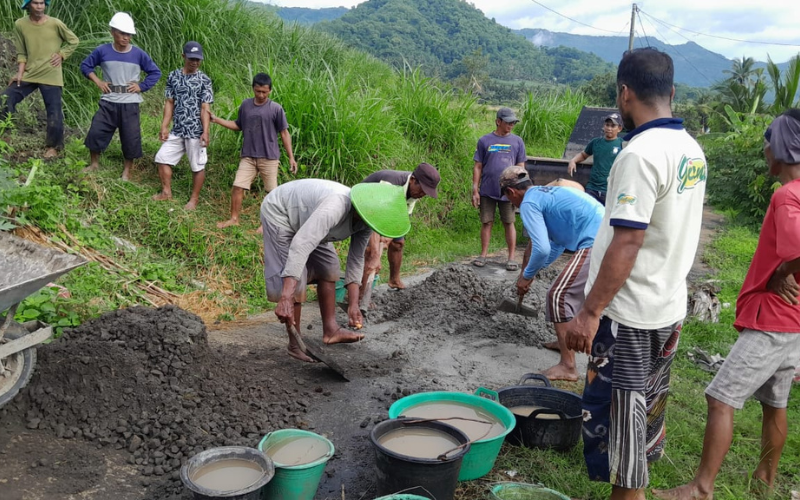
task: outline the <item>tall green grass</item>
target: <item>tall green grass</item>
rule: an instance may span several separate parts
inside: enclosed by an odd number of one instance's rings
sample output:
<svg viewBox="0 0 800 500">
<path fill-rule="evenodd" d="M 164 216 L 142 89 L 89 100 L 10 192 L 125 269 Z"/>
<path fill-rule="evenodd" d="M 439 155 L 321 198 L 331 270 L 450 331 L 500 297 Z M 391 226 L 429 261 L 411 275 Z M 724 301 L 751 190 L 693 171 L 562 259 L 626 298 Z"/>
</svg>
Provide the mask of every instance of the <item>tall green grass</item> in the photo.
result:
<svg viewBox="0 0 800 500">
<path fill-rule="evenodd" d="M 567 87 L 559 90 L 546 90 L 528 93 L 527 97 L 521 108 L 520 122 L 513 131 L 522 137 L 529 149 L 528 154 L 534 156 L 560 158 L 581 110 L 588 102 L 587 98 L 579 91 L 574 91 Z"/>
</svg>

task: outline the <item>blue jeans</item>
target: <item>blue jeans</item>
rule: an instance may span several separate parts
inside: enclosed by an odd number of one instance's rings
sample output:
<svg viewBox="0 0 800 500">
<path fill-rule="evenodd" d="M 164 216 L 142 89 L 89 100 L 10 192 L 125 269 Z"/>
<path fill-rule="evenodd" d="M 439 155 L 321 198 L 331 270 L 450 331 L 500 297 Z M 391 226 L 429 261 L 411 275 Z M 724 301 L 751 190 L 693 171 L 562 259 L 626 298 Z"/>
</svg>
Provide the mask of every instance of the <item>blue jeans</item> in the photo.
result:
<svg viewBox="0 0 800 500">
<path fill-rule="evenodd" d="M 46 148 L 63 148 L 64 122 L 62 107 L 62 87 L 58 86 L 27 82 L 22 81 L 18 87 L 14 82 L 2 94 L 7 98 L 1 111 L 3 117 L 15 112 L 17 104 L 38 88 L 42 96 L 45 106 L 47 119 L 46 130 Z"/>
</svg>

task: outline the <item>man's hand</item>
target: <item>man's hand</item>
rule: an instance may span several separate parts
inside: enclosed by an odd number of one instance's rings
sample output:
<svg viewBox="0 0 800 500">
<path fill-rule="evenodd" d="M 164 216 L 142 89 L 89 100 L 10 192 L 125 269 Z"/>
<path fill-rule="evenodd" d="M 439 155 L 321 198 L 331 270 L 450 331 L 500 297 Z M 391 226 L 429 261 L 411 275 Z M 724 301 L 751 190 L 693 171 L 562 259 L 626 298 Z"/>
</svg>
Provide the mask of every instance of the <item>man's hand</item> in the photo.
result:
<svg viewBox="0 0 800 500">
<path fill-rule="evenodd" d="M 50 62 L 51 66 L 56 67 L 60 66 L 62 64 L 63 58 L 60 53 L 54 53 L 51 57 L 51 58 Z"/>
<path fill-rule="evenodd" d="M 478 191 L 477 190 L 473 190 L 472 197 L 472 204 L 474 208 L 479 208 L 480 204 L 480 195 Z"/>
<path fill-rule="evenodd" d="M 798 296 L 800 296 L 800 287 L 791 273 L 785 276 L 780 275 L 776 272 L 772 276 L 767 284 L 767 289 L 777 295 L 788 304 L 793 305 L 797 305 L 800 303 L 798 300 Z"/>
<path fill-rule="evenodd" d="M 581 309 L 577 316 L 570 321 L 566 323 L 566 343 L 568 348 L 573 351 L 591 354 L 592 343 L 599 326 L 599 317 L 590 316 L 584 309 Z"/>
<path fill-rule="evenodd" d="M 287 297 L 281 296 L 275 308 L 275 314 L 281 323 L 296 326 L 294 323 L 294 300 L 293 296 Z"/>
<path fill-rule="evenodd" d="M 290 162 L 290 171 L 292 174 L 296 174 L 298 170 L 298 166 L 296 161 L 293 159 L 291 159 Z"/>
<path fill-rule="evenodd" d="M 169 137 L 169 128 L 167 127 L 162 127 L 159 133 L 159 139 L 162 143 L 163 142 L 167 141 Z"/>
<path fill-rule="evenodd" d="M 21 83 L 22 79 L 22 76 L 20 75 L 15 75 L 15 76 L 11 78 L 9 82 L 9 86 L 13 85 L 16 81 L 16 86 L 19 87 Z"/>
<path fill-rule="evenodd" d="M 206 147 L 208 147 L 209 143 L 209 134 L 206 130 L 200 135 L 200 140 L 201 146 Z"/>
<path fill-rule="evenodd" d="M 348 306 L 348 325 L 356 329 L 362 329 L 364 321 L 361 311 L 357 303 L 350 303 Z"/>
<path fill-rule="evenodd" d="M 102 93 L 106 94 L 111 93 L 111 90 L 108 82 L 101 80 L 98 79 L 95 83 Z"/>
<path fill-rule="evenodd" d="M 127 88 L 127 92 L 130 93 L 141 93 L 141 89 L 138 83 L 134 82 L 132 82 L 128 84 Z"/>
<path fill-rule="evenodd" d="M 533 282 L 533 278 L 529 279 L 524 278 L 523 273 L 520 273 L 516 284 L 517 288 L 517 293 L 519 296 L 523 296 L 529 292 L 531 283 Z"/>
<path fill-rule="evenodd" d="M 568 174 L 572 177 L 577 168 L 577 164 L 572 160 L 570 160 L 568 164 Z"/>
</svg>

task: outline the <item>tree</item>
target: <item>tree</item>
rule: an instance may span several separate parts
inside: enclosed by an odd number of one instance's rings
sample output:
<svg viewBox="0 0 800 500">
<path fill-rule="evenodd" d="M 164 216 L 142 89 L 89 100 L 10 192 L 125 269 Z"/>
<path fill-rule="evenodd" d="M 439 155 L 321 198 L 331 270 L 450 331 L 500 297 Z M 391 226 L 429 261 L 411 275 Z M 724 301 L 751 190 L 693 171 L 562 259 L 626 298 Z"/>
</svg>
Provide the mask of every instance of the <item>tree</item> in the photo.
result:
<svg viewBox="0 0 800 500">
<path fill-rule="evenodd" d="M 788 108 L 800 106 L 800 99 L 795 101 L 800 83 L 800 54 L 791 59 L 787 68 L 783 74 L 775 63 L 768 56 L 767 70 L 774 95 L 774 100 L 770 110 L 772 114 L 776 115 L 781 113 Z"/>
<path fill-rule="evenodd" d="M 726 105 L 739 113 L 760 113 L 765 110 L 764 97 L 768 91 L 763 75 L 763 68 L 754 68 L 755 61 L 751 58 L 743 56 L 741 60 L 734 60 L 731 70 L 724 70 L 730 77 L 716 84 L 711 88 L 720 94 L 720 101 L 716 111 L 723 113 Z"/>
<path fill-rule="evenodd" d="M 580 91 L 585 95 L 590 105 L 602 107 L 616 107 L 616 76 L 614 72 L 607 72 L 607 73 L 595 76 L 594 78 L 580 87 Z"/>
</svg>

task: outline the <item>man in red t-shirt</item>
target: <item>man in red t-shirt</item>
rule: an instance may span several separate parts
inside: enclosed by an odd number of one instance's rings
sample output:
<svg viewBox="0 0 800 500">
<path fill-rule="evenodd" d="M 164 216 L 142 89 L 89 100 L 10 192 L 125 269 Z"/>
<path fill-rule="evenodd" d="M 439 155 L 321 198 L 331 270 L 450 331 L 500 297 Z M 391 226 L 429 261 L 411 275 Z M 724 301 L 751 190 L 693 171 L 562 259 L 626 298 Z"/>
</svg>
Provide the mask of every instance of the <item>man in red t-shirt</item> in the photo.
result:
<svg viewBox="0 0 800 500">
<path fill-rule="evenodd" d="M 760 461 L 753 474 L 753 478 L 772 488 L 787 433 L 787 406 L 793 375 L 800 359 L 800 285 L 800 144 L 800 109 L 791 109 L 775 119 L 765 133 L 764 150 L 770 172 L 784 185 L 773 194 L 764 221 L 755 253 L 738 298 L 734 327 L 741 333 L 720 370 L 706 390 L 708 413 L 701 463 L 693 481 L 680 487 L 668 490 L 652 490 L 655 497 L 668 500 L 705 500 L 713 498 L 714 480 L 732 443 L 734 410 L 741 409 L 748 397 L 755 396 L 761 403 L 763 412 L 761 452 Z"/>
</svg>

